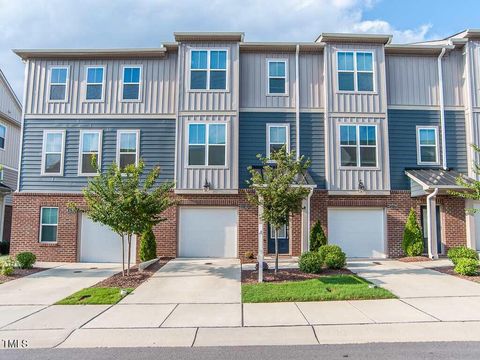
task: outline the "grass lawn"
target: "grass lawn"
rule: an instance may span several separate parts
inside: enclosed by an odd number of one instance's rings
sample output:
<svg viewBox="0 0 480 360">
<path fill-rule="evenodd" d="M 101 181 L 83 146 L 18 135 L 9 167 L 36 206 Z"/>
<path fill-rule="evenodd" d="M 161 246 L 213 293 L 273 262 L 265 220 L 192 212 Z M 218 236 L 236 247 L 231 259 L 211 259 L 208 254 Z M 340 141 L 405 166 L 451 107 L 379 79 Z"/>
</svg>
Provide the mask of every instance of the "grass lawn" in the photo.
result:
<svg viewBox="0 0 480 360">
<path fill-rule="evenodd" d="M 122 299 L 120 292 L 121 289 L 117 287 L 106 287 L 102 288 L 100 287 L 98 288 L 87 288 L 79 291 L 69 296 L 64 299 L 57 302 L 56 305 L 86 305 L 84 304 L 94 305 L 115 304 Z M 134 290 L 132 288 L 128 288 L 127 291 L 129 293 Z"/>
<path fill-rule="evenodd" d="M 396 298 L 393 294 L 387 290 L 377 287 L 373 288 L 369 288 L 370 283 L 364 279 L 354 275 L 335 275 L 300 281 L 290 281 L 274 283 L 242 284 L 242 302 L 247 303 L 274 302 L 305 301 L 321 301 L 344 300 L 381 299 Z"/>
</svg>

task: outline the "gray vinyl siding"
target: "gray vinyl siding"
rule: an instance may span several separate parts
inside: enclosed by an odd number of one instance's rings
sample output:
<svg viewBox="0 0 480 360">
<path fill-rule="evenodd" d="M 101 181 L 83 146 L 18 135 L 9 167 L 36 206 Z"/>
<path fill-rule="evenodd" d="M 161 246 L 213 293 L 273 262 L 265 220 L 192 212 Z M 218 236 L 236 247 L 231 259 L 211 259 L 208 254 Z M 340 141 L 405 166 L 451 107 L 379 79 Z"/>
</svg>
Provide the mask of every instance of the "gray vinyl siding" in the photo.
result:
<svg viewBox="0 0 480 360">
<path fill-rule="evenodd" d="M 465 126 L 465 113 L 462 111 L 445 111 L 446 145 L 447 167 L 453 169 L 462 173 L 467 174 L 468 170 L 467 151 L 466 131 Z"/>
<path fill-rule="evenodd" d="M 133 120 L 121 119 L 70 119 L 66 120 L 40 119 L 26 119 L 24 125 L 24 138 L 21 169 L 20 191 L 61 192 L 79 192 L 87 184 L 89 177 L 78 176 L 79 140 L 80 129 L 103 129 L 102 150 L 102 170 L 106 169 L 112 162 L 116 161 L 116 145 L 117 129 L 140 129 L 140 156 L 145 162 L 147 172 L 155 166 L 161 166 L 160 181 L 171 181 L 174 177 L 175 120 L 165 119 L 157 120 L 149 119 L 145 120 L 137 119 Z M 41 176 L 41 164 L 43 133 L 43 129 L 66 129 L 65 155 L 64 162 L 64 176 Z"/>
<path fill-rule="evenodd" d="M 0 113 L 0 124 L 4 125 L 6 128 L 5 150 L 0 150 L 0 164 L 11 168 L 18 169 L 18 164 L 21 132 L 20 125 L 3 119 Z"/>
<path fill-rule="evenodd" d="M 0 119 L 2 116 L 2 112 L 5 116 L 17 121 L 20 125 L 22 111 L 10 90 L 7 85 L 2 80 L 0 76 Z"/>
<path fill-rule="evenodd" d="M 300 113 L 300 154 L 303 155 L 311 160 L 311 165 L 309 170 L 310 174 L 317 185 L 317 189 L 324 189 L 326 185 L 325 182 L 325 138 L 324 117 L 323 113 Z"/>
<path fill-rule="evenodd" d="M 465 102 L 464 98 L 465 86 L 464 69 L 465 71 L 465 61 L 462 50 L 455 50 L 447 53 L 444 57 L 442 63 L 443 77 L 444 99 L 445 106 L 464 106 Z"/>
<path fill-rule="evenodd" d="M 18 172 L 14 170 L 5 168 L 3 170 L 3 179 L 2 183 L 10 187 L 13 191 L 17 190 Z M 5 202 L 7 206 L 12 204 L 12 196 L 8 194 L 5 198 Z"/>
<path fill-rule="evenodd" d="M 100 59 L 64 60 L 42 59 L 33 59 L 28 62 L 28 82 L 26 94 L 26 115 L 88 115 L 125 114 L 129 115 L 146 114 L 175 114 L 175 91 L 176 67 L 177 57 L 175 53 L 169 53 L 165 58 L 153 59 L 128 59 L 124 60 Z M 65 65 L 69 67 L 69 82 L 67 91 L 68 97 L 67 102 L 48 102 L 49 91 L 48 86 L 49 68 L 55 65 Z M 142 65 L 141 101 L 136 102 L 124 102 L 121 98 L 122 91 L 123 65 Z M 85 100 L 86 68 L 92 65 L 106 66 L 105 71 L 104 102 L 89 102 Z"/>
</svg>

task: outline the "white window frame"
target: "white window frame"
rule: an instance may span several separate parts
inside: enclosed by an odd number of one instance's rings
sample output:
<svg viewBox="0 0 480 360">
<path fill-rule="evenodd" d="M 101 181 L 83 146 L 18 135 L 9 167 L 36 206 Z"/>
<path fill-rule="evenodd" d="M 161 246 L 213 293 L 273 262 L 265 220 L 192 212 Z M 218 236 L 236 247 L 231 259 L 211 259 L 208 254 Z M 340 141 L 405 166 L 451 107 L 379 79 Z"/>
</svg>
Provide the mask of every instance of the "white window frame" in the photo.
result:
<svg viewBox="0 0 480 360">
<path fill-rule="evenodd" d="M 345 123 L 339 123 L 337 129 L 338 137 L 337 135 L 338 147 L 338 157 L 339 165 L 338 163 L 340 169 L 350 169 L 373 170 L 379 170 L 379 153 L 378 130 L 378 124 L 366 123 L 359 124 Z M 356 127 L 356 156 L 357 164 L 353 166 L 346 166 L 341 164 L 341 147 L 352 147 L 355 145 L 341 145 L 341 132 L 340 130 L 342 126 L 351 126 Z M 359 128 L 363 126 L 373 126 L 375 129 L 375 145 L 360 145 L 360 133 Z M 363 147 L 376 148 L 375 153 L 376 166 L 361 166 L 361 155 L 360 149 Z"/>
<path fill-rule="evenodd" d="M 186 145 L 187 143 L 186 155 L 186 168 L 199 168 L 206 169 L 204 168 L 213 169 L 224 169 L 228 168 L 229 161 L 227 155 L 228 157 L 228 129 L 227 122 L 188 122 L 187 125 L 187 138 Z M 223 125 L 225 129 L 225 144 L 221 146 L 225 146 L 225 161 L 224 165 L 208 165 L 209 153 L 209 125 Z M 189 149 L 190 145 L 189 141 L 190 125 L 205 125 L 205 140 L 204 144 L 191 144 L 194 145 L 205 145 L 205 165 L 189 165 Z M 212 146 L 218 145 L 220 146 L 220 144 L 212 144 Z"/>
<path fill-rule="evenodd" d="M 288 59 L 284 58 L 270 58 L 266 59 L 266 74 L 267 72 L 266 86 L 267 96 L 288 96 L 289 94 L 289 87 L 288 68 L 289 70 L 288 63 Z M 285 92 L 283 93 L 270 93 L 270 79 L 272 78 L 285 79 Z M 285 65 L 285 75 L 284 77 L 276 76 L 270 76 L 270 63 L 272 62 L 283 62 Z"/>
<path fill-rule="evenodd" d="M 143 65 L 141 64 L 124 64 L 121 68 L 121 102 L 140 102 L 142 101 L 143 91 Z M 124 74 L 125 68 L 138 68 L 140 69 L 139 78 L 139 82 L 137 83 L 126 83 L 131 85 L 134 84 L 138 84 L 139 88 L 138 97 L 137 99 L 124 99 L 123 93 L 124 91 Z"/>
<path fill-rule="evenodd" d="M 47 102 L 54 103 L 63 103 L 68 102 L 69 96 L 70 73 L 70 66 L 66 65 L 53 65 L 48 68 L 48 80 L 47 93 L 48 91 L 47 98 Z M 50 99 L 50 93 L 52 84 L 53 85 L 65 85 L 65 92 L 64 99 L 62 99 L 54 100 Z M 53 69 L 66 69 L 67 72 L 66 77 L 66 82 L 65 84 L 61 83 L 53 83 L 51 82 L 52 72 Z"/>
<path fill-rule="evenodd" d="M 371 50 L 348 50 L 338 49 L 336 52 L 336 83 L 337 81 L 336 91 L 337 93 L 364 94 L 376 94 L 376 84 L 375 71 L 376 63 L 375 52 Z M 361 71 L 357 70 L 357 53 L 367 53 L 372 54 L 372 71 Z M 358 83 L 357 74 L 359 73 L 372 73 L 372 81 L 373 89 L 370 91 L 364 91 L 366 90 L 358 91 Z M 338 53 L 353 53 L 353 60 L 354 70 L 339 70 Z M 354 73 L 354 90 L 340 90 L 339 73 Z"/>
<path fill-rule="evenodd" d="M 230 53 L 228 48 L 190 48 L 188 52 L 189 52 L 188 61 L 188 91 L 193 93 L 198 92 L 229 92 L 229 63 L 230 65 L 229 55 Z M 210 51 L 226 51 L 226 78 L 225 89 L 210 89 L 210 74 L 211 70 L 210 65 Z M 207 71 L 207 80 L 206 89 L 191 89 L 191 77 L 192 71 Z M 191 69 L 192 53 L 194 51 L 207 51 L 207 69 Z M 218 69 L 214 69 L 213 71 L 220 70 Z"/>
<path fill-rule="evenodd" d="M 271 154 L 270 153 L 270 144 L 271 146 L 270 137 L 270 128 L 275 127 L 282 127 L 286 129 L 286 145 L 287 153 L 290 153 L 290 124 L 286 123 L 267 123 L 266 130 L 266 153 L 267 158 L 270 158 Z"/>
<path fill-rule="evenodd" d="M 0 147 L 0 151 L 4 151 L 6 149 L 7 143 L 7 133 L 8 129 L 6 125 L 4 123 L 0 123 L 0 127 L 3 127 L 5 129 L 4 142 L 4 148 Z"/>
<path fill-rule="evenodd" d="M 416 129 L 416 133 L 417 155 L 417 165 L 439 165 L 440 163 L 440 159 L 439 136 L 439 131 L 438 126 L 417 126 Z M 420 142 L 420 131 L 423 130 L 434 130 L 435 134 L 435 145 L 421 145 Z M 421 161 L 421 147 L 426 147 L 424 146 L 431 147 L 435 146 L 435 151 L 436 161 L 434 162 L 429 162 Z"/>
<path fill-rule="evenodd" d="M 39 243 L 54 244 L 58 242 L 58 236 L 59 216 L 60 216 L 59 209 L 58 207 L 51 206 L 47 206 L 43 207 L 43 205 L 40 209 L 40 219 L 39 224 L 40 222 L 39 235 Z M 57 223 L 55 224 L 44 224 L 42 223 L 43 213 L 43 209 L 57 209 Z M 42 228 L 44 225 L 47 226 L 56 226 L 56 241 L 43 241 L 42 238 Z"/>
<path fill-rule="evenodd" d="M 102 139 L 103 131 L 99 130 L 81 129 L 79 136 L 80 136 L 79 141 L 79 149 L 78 172 L 78 176 L 94 176 L 99 174 L 101 170 L 102 160 Z M 84 134 L 98 134 L 98 157 L 97 155 L 98 163 L 98 171 L 94 173 L 82 173 L 83 163 L 83 153 L 84 155 L 83 148 Z M 94 153 L 88 152 L 84 154 L 92 154 Z"/>
<path fill-rule="evenodd" d="M 137 167 L 139 162 L 140 148 L 140 129 L 126 130 L 121 129 L 123 130 L 117 130 L 116 149 L 116 162 L 120 167 L 120 140 L 121 134 L 132 134 L 132 133 L 136 134 L 136 143 L 135 164 Z"/>
<path fill-rule="evenodd" d="M 85 78 L 84 97 L 84 101 L 87 102 L 104 102 L 105 88 L 106 70 L 106 66 L 104 65 L 89 65 L 85 67 Z M 96 68 L 100 68 L 103 70 L 102 75 L 102 82 L 100 83 L 89 83 L 88 80 L 88 70 L 91 69 L 98 69 Z M 101 85 L 102 87 L 101 94 L 101 98 L 99 99 L 87 99 L 87 94 L 88 86 L 91 85 Z M 123 85 L 122 88 L 123 90 Z"/>
<path fill-rule="evenodd" d="M 42 148 L 41 172 L 41 176 L 63 176 L 64 172 L 65 147 L 66 131 L 62 129 L 63 130 L 51 129 L 47 129 L 43 131 Z M 45 173 L 46 157 L 47 153 L 46 152 L 46 142 L 48 134 L 61 134 L 62 136 L 61 160 L 60 167 L 60 173 Z M 55 152 L 51 154 L 59 154 Z"/>
<path fill-rule="evenodd" d="M 3 181 L 4 179 L 4 171 L 5 169 L 2 165 L 0 168 L 0 181 Z"/>
</svg>

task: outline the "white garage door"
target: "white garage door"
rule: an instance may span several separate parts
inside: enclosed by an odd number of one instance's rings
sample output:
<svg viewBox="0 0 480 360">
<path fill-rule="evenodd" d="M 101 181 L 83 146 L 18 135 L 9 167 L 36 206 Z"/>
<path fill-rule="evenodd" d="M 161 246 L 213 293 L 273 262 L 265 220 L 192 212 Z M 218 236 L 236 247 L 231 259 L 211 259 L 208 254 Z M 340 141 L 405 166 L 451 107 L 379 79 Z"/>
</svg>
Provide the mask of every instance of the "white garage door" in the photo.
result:
<svg viewBox="0 0 480 360">
<path fill-rule="evenodd" d="M 180 257 L 223 257 L 232 258 L 237 257 L 237 209 L 233 208 L 180 208 L 179 219 L 179 247 L 178 252 Z"/>
<path fill-rule="evenodd" d="M 328 243 L 339 245 L 347 255 L 349 257 L 376 258 L 385 257 L 385 220 L 384 209 L 378 208 L 359 209 L 343 208 L 330 208 L 328 211 Z"/>
<path fill-rule="evenodd" d="M 85 262 L 116 263 L 121 263 L 122 259 L 121 242 L 121 237 L 115 233 L 109 228 L 99 223 L 94 222 L 86 216 L 82 215 L 81 220 L 80 258 L 80 261 Z M 135 264 L 136 244 L 135 235 L 132 240 L 131 259 L 131 264 Z M 127 249 L 127 242 L 125 238 L 125 249 Z M 128 254 L 126 250 L 124 254 Z"/>
</svg>

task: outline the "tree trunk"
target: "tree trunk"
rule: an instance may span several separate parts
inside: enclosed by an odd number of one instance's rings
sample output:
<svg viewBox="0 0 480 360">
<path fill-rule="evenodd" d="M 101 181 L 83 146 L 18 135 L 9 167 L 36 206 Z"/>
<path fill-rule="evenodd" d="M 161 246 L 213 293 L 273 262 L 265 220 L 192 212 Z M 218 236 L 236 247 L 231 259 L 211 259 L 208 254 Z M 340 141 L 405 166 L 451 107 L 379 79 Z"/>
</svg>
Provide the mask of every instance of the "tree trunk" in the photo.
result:
<svg viewBox="0 0 480 360">
<path fill-rule="evenodd" d="M 125 244 L 124 234 L 121 235 L 122 243 L 122 276 L 125 276 L 125 251 L 124 253 L 125 248 L 124 244 Z"/>
<path fill-rule="evenodd" d="M 127 276 L 131 275 L 130 274 L 130 270 L 131 254 L 131 246 L 132 234 L 129 234 L 127 240 L 128 238 L 128 252 L 127 257 L 128 261 L 127 266 Z"/>
<path fill-rule="evenodd" d="M 274 232 L 275 242 L 275 275 L 276 275 L 278 271 L 279 259 L 278 242 L 278 228 L 276 227 Z"/>
</svg>

